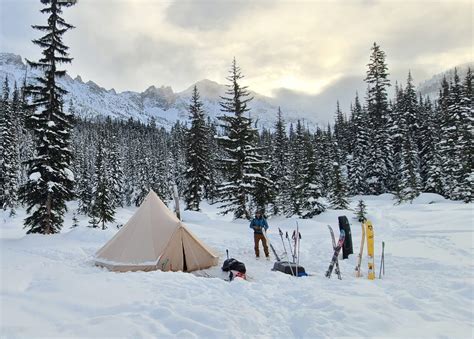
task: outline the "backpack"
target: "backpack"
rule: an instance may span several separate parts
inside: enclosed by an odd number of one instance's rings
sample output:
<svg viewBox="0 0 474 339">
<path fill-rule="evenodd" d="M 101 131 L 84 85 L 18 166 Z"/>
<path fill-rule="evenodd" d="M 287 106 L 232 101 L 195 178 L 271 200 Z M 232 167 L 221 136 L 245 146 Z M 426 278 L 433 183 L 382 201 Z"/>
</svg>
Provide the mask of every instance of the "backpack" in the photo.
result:
<svg viewBox="0 0 474 339">
<path fill-rule="evenodd" d="M 245 274 L 246 273 L 246 269 L 245 264 L 233 258 L 231 258 L 225 260 L 222 266 L 222 271 L 228 272 L 229 271 L 236 271 L 240 273 Z"/>
</svg>

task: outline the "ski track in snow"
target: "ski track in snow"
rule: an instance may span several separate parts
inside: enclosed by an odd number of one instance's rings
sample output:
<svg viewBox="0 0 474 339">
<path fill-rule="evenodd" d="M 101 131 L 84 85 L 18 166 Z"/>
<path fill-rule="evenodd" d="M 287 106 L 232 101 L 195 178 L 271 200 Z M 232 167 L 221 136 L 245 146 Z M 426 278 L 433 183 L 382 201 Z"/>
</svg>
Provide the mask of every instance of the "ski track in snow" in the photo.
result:
<svg viewBox="0 0 474 339">
<path fill-rule="evenodd" d="M 270 228 L 268 236 L 279 254 L 284 251 L 277 227 L 291 235 L 297 220 L 302 234 L 300 262 L 312 276 L 297 278 L 271 271 L 273 260 L 254 259 L 253 237 L 247 221 L 232 221 L 230 216 L 220 216 L 216 206 L 203 205 L 203 213 L 184 211 L 184 220 L 190 229 L 221 256 L 219 265 L 204 271 L 210 278 L 198 276 L 202 271 L 195 274 L 162 272 L 113 273 L 93 265 L 92 256 L 117 230 L 96 230 L 85 227 L 88 218 L 82 217 L 78 228 L 70 229 L 72 214 L 67 215 L 63 233 L 51 236 L 24 235 L 21 224 L 25 215 L 22 209 L 14 219 L 3 216 L 1 232 L 1 294 L 0 333 L 1 337 L 184 337 L 243 338 L 260 336 L 285 338 L 294 337 L 427 337 L 472 338 L 474 312 L 473 205 L 447 201 L 436 195 L 424 194 L 411 204 L 394 205 L 391 195 L 354 197 L 351 207 L 355 207 L 359 198 L 364 198 L 375 232 L 375 270 L 378 278 L 382 240 L 386 242 L 385 257 L 386 274 L 382 280 L 369 281 L 366 277 L 367 269 L 366 249 L 362 264 L 363 278 L 355 278 L 354 271 L 360 244 L 361 228 L 352 211 L 328 211 L 310 220 L 276 217 L 269 219 Z M 337 218 L 346 214 L 350 220 L 355 254 L 340 263 L 343 280 L 339 281 L 334 274 L 331 279 L 324 278 L 332 253 L 330 235 L 326 225 L 331 225 L 338 236 Z M 228 248 L 231 255 L 246 264 L 249 281 L 225 281 L 227 274 L 219 270 Z M 119 209 L 116 221 L 123 224 L 134 212 L 133 208 Z"/>
</svg>

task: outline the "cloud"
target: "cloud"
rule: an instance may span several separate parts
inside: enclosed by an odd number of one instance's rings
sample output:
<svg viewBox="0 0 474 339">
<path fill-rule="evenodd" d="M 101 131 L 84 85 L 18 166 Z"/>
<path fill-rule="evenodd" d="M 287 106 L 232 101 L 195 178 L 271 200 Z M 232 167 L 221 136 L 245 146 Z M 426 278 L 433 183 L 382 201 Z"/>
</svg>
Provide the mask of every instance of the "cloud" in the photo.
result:
<svg viewBox="0 0 474 339">
<path fill-rule="evenodd" d="M 418 82 L 433 74 L 472 59 L 472 23 L 470 2 L 444 1 L 350 1 L 346 0 L 306 1 L 197 0 L 168 2 L 147 0 L 80 0 L 77 5 L 65 10 L 64 17 L 78 28 L 66 34 L 65 40 L 74 58 L 73 65 L 66 65 L 71 75 L 79 74 L 85 79 L 91 79 L 107 88 L 141 91 L 150 85 L 170 85 L 176 90 L 180 90 L 205 77 L 223 83 L 234 55 L 245 74 L 245 83 L 250 89 L 263 94 L 284 93 L 278 88 L 285 88 L 293 93 L 308 95 L 308 105 L 325 105 L 325 100 L 313 102 L 311 98 L 332 88 L 343 91 L 337 95 L 343 103 L 347 91 L 351 97 L 359 87 L 349 88 L 342 85 L 353 83 L 347 79 L 364 79 L 372 42 L 377 41 L 386 53 L 391 80 L 405 81 L 409 68 Z M 45 17 L 39 13 L 40 3 L 35 0 L 1 0 L 2 49 L 30 58 L 39 54 L 39 49 L 29 41 L 39 34 L 30 28 L 31 24 L 44 22 Z M 328 105 L 320 111 L 328 111 Z"/>
<path fill-rule="evenodd" d="M 270 7 L 276 1 L 234 0 L 202 0 L 198 1 L 174 1 L 166 8 L 166 19 L 171 23 L 186 29 L 209 30 L 224 30 L 231 26 L 240 18 L 249 12 Z"/>
<path fill-rule="evenodd" d="M 300 91 L 283 88 L 274 90 L 273 95 L 275 99 L 275 104 L 287 107 L 293 112 L 309 112 L 306 114 L 302 114 L 301 117 L 311 118 L 312 121 L 318 121 L 324 125 L 328 122 L 333 122 L 335 114 L 337 100 L 341 105 L 341 110 L 349 116 L 349 110 L 350 104 L 354 101 L 356 91 L 358 91 L 360 100 L 363 100 L 365 91 L 365 85 L 362 77 L 350 76 L 341 78 L 327 86 L 319 94 L 308 94 Z"/>
</svg>

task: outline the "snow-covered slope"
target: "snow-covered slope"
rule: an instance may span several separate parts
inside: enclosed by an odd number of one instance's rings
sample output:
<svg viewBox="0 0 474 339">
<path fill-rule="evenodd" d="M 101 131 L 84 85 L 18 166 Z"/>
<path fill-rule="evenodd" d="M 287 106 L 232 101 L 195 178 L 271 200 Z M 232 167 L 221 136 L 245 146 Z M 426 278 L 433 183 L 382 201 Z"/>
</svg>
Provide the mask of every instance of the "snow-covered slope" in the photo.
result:
<svg viewBox="0 0 474 339">
<path fill-rule="evenodd" d="M 349 210 L 330 210 L 310 220 L 298 220 L 302 236 L 300 262 L 312 276 L 297 278 L 271 271 L 274 262 L 254 259 L 252 234 L 246 221 L 233 221 L 217 214 L 216 207 L 203 204 L 203 213 L 184 211 L 184 221 L 195 234 L 220 255 L 220 265 L 205 271 L 215 279 L 201 277 L 197 274 L 162 272 L 113 273 L 93 265 L 92 256 L 117 230 L 112 228 L 105 231 L 86 228 L 87 218 L 80 218 L 80 227 L 70 230 L 71 214 L 67 214 L 67 224 L 63 233 L 51 236 L 25 235 L 22 227 L 23 209 L 12 219 L 6 217 L 0 229 L 0 308 L 0 333 L 2 337 L 168 337 L 243 338 L 256 337 L 281 338 L 387 337 L 410 338 L 473 338 L 474 319 L 473 205 L 447 201 L 435 194 L 424 194 L 411 204 L 394 206 L 391 195 L 355 197 L 364 199 L 368 207 L 368 217 L 373 222 L 375 231 L 375 258 L 377 277 L 380 260 L 381 240 L 386 242 L 385 266 L 386 273 L 382 280 L 367 281 L 367 261 L 364 253 L 363 278 L 354 278 L 356 255 L 340 262 L 343 281 L 323 277 L 333 251 L 327 224 L 337 230 L 337 216 L 346 214 L 351 222 L 354 251 L 359 251 L 361 228 Z M 225 249 L 229 249 L 231 256 L 245 262 L 250 281 L 225 282 L 219 268 L 225 257 Z M 283 252 L 277 228 L 291 232 L 295 226 L 295 219 L 270 218 L 269 236 L 277 251 Z M 117 223 L 124 223 L 133 213 L 134 209 L 120 209 L 116 217 Z"/>
<path fill-rule="evenodd" d="M 60 85 L 69 92 L 65 99 L 67 103 L 72 102 L 77 114 L 83 117 L 109 116 L 122 119 L 133 118 L 147 123 L 151 117 L 156 118 L 158 124 L 169 127 L 177 120 L 186 120 L 188 115 L 187 108 L 194 84 L 184 91 L 176 93 L 168 86 L 157 87 L 151 86 L 142 93 L 130 91 L 118 93 L 113 89 L 107 90 L 92 81 L 83 82 L 79 75 L 74 79 L 67 75 L 60 80 Z M 38 72 L 28 68 L 20 56 L 9 53 L 0 53 L 0 77 L 2 81 L 7 75 L 12 86 L 15 80 L 21 85 L 26 77 L 29 82 Z M 220 114 L 219 100 L 226 90 L 226 86 L 209 80 L 202 80 L 196 83 L 204 103 L 204 108 L 208 115 L 213 119 Z M 277 106 L 273 103 L 273 99 L 252 92 L 254 99 L 250 104 L 252 118 L 256 119 L 261 126 L 270 126 L 276 121 Z M 287 111 L 287 119 L 290 123 L 299 117 L 295 112 Z M 314 118 L 311 124 L 318 123 Z"/>
<path fill-rule="evenodd" d="M 423 82 L 418 86 L 418 91 L 424 96 L 428 96 L 432 99 L 436 99 L 439 95 L 439 91 L 443 77 L 447 77 L 446 78 L 448 82 L 452 81 L 454 77 L 454 73 L 455 67 L 444 72 L 435 75 L 430 79 Z M 467 72 L 468 68 L 474 69 L 474 63 L 470 62 L 457 66 L 456 69 L 462 83 Z"/>
</svg>

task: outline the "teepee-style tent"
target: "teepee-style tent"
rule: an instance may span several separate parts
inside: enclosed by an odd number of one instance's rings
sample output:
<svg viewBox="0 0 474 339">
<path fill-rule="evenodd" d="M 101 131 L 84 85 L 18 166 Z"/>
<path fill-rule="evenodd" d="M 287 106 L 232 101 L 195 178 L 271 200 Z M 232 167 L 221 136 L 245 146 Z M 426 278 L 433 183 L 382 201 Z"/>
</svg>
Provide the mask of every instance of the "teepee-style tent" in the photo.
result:
<svg viewBox="0 0 474 339">
<path fill-rule="evenodd" d="M 159 269 L 165 271 L 192 271 L 211 267 L 217 264 L 219 258 L 188 230 L 185 226 L 166 206 L 154 192 L 150 191 L 141 205 L 131 218 L 96 254 L 96 265 L 105 267 L 113 271 L 149 271 Z"/>
</svg>

